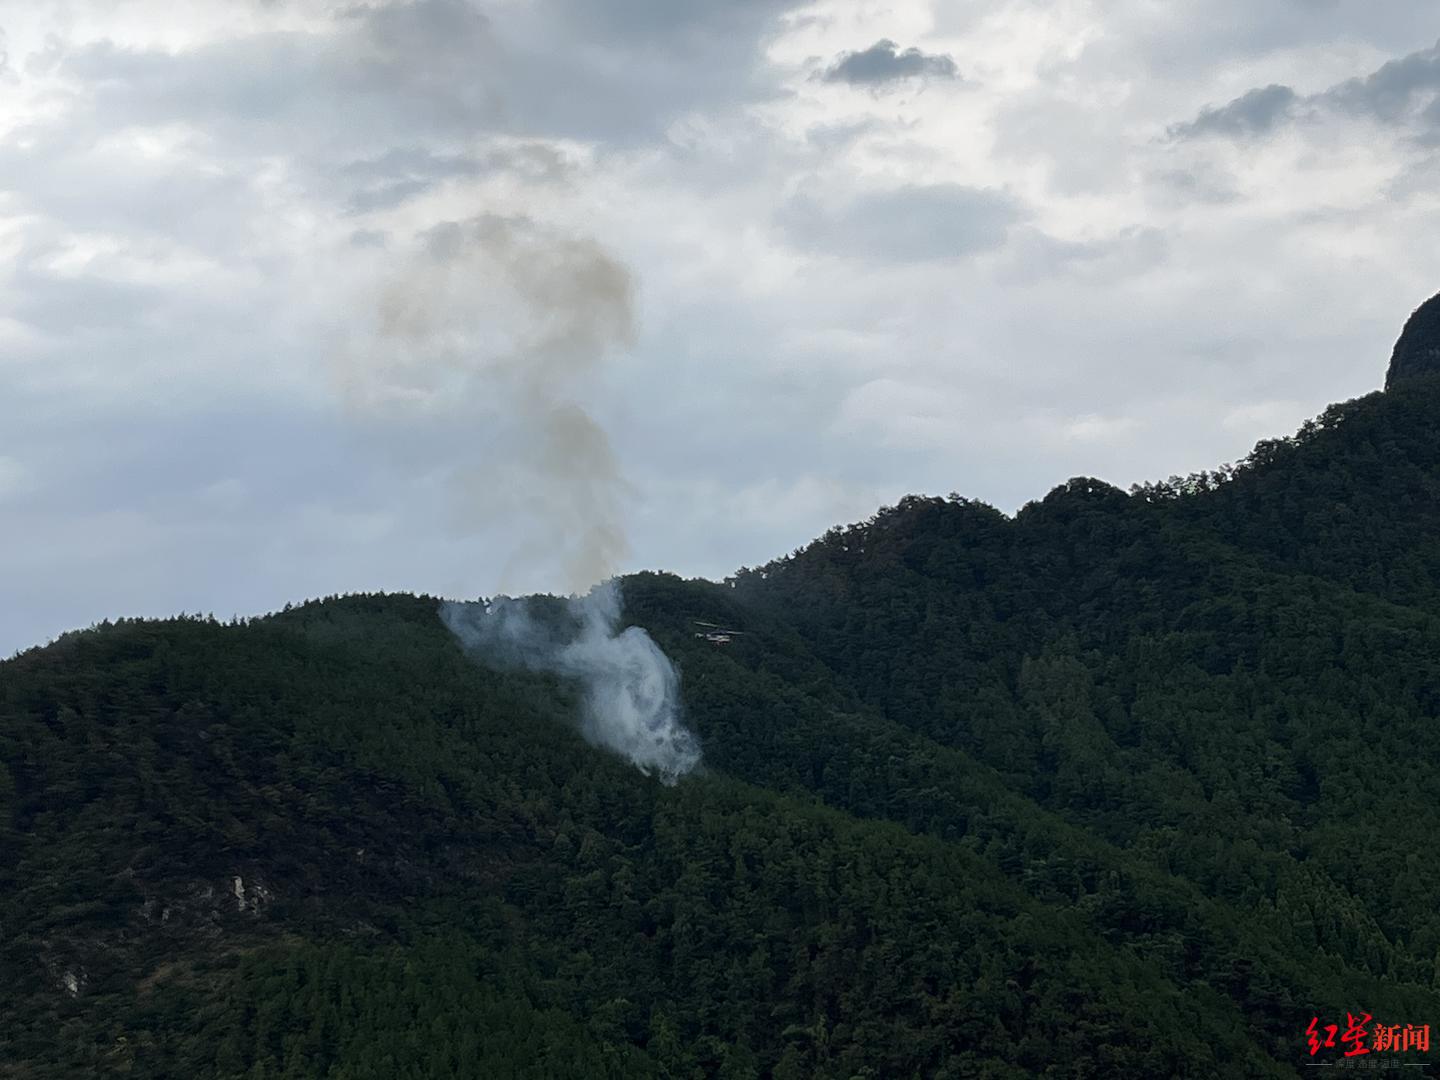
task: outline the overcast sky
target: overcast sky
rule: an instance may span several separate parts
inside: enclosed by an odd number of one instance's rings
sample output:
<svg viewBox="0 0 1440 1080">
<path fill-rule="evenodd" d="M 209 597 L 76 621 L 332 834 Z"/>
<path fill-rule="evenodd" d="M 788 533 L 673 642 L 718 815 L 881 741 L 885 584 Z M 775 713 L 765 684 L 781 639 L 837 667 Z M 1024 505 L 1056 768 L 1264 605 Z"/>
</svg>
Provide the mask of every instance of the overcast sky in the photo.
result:
<svg viewBox="0 0 1440 1080">
<path fill-rule="evenodd" d="M 569 588 L 594 565 L 718 577 L 779 555 L 910 492 L 967 494 L 1011 512 L 1072 476 L 1094 475 L 1120 486 L 1230 462 L 1326 406 L 1377 388 L 1405 316 L 1440 287 L 1440 10 L 1433 0 L 896 0 L 892 3 L 676 0 L 191 0 L 0 0 L 0 653 L 109 617 L 194 612 L 255 614 L 317 594 L 384 589 L 463 595 Z"/>
</svg>

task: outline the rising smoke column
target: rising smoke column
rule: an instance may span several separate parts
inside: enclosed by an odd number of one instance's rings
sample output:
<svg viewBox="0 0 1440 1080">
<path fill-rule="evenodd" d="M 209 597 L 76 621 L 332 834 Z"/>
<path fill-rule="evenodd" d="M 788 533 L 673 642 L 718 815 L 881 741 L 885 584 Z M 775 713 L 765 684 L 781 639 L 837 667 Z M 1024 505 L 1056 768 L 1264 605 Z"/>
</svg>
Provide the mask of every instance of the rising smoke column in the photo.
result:
<svg viewBox="0 0 1440 1080">
<path fill-rule="evenodd" d="M 379 292 L 373 336 L 348 355 L 343 373 L 348 401 L 368 415 L 430 418 L 500 429 L 516 445 L 502 464 L 474 459 L 459 444 L 452 476 L 463 509 L 479 521 L 496 515 L 531 524 L 528 550 L 559 556 L 567 590 L 589 594 L 570 600 L 571 625 L 561 630 L 537 620 L 528 600 L 499 599 L 490 604 L 445 603 L 440 614 L 457 638 L 491 662 L 512 664 L 578 679 L 585 690 L 581 730 L 591 742 L 617 751 L 643 770 L 671 784 L 700 763 L 699 747 L 680 721 L 678 678 L 670 662 L 642 628 L 619 631 L 622 598 L 613 576 L 628 549 L 622 516 L 626 488 L 606 433 L 582 405 L 584 390 L 607 354 L 633 341 L 633 283 L 626 269 L 592 240 L 547 229 L 528 218 L 484 214 L 462 222 L 445 222 L 418 235 L 415 254 Z"/>
<path fill-rule="evenodd" d="M 464 221 L 443 222 L 416 235 L 413 251 L 400 259 L 378 291 L 373 324 L 342 357 L 341 378 L 347 403 L 366 418 L 470 426 L 470 446 L 456 442 L 450 473 L 462 527 L 482 527 L 498 516 L 528 525 L 524 556 L 559 559 L 568 591 L 581 591 L 612 575 L 627 552 L 623 503 L 628 492 L 607 435 L 582 403 L 606 356 L 634 341 L 633 282 L 628 270 L 592 239 L 571 235 L 520 216 L 482 214 Z M 476 452 L 480 433 L 508 443 L 502 462 Z"/>
<path fill-rule="evenodd" d="M 590 742 L 616 750 L 643 771 L 671 785 L 699 764 L 701 751 L 681 722 L 678 676 L 669 660 L 643 629 L 632 626 L 617 634 L 621 610 L 619 585 L 613 578 L 582 597 L 569 600 L 572 625 L 556 628 L 537 619 L 528 601 L 502 598 L 486 603 L 443 603 L 441 617 L 462 643 L 491 662 L 547 671 L 579 680 L 585 692 L 581 731 Z"/>
</svg>

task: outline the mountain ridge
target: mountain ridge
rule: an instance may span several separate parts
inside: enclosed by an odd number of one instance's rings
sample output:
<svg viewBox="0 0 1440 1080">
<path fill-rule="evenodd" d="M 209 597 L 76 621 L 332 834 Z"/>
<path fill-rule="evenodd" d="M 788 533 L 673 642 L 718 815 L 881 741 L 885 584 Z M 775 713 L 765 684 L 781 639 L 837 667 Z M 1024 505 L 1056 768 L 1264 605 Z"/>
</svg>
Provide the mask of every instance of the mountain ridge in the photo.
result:
<svg viewBox="0 0 1440 1080">
<path fill-rule="evenodd" d="M 1387 391 L 1403 381 L 1440 374 L 1440 293 L 1419 306 L 1408 320 L 1394 349 L 1384 385 Z"/>
<path fill-rule="evenodd" d="M 348 1077 L 417 1076 L 1299 1076 L 1308 1062 L 1306 1023 L 1363 1009 L 1381 1023 L 1426 1023 L 1440 1004 L 1440 868 L 1423 857 L 1440 820 L 1440 381 L 1418 377 L 1330 409 L 1289 438 L 1264 441 L 1238 466 L 1132 489 L 1077 477 L 1010 517 L 973 500 L 916 496 L 719 584 L 648 572 L 624 579 L 625 621 L 646 630 L 679 667 L 687 721 L 704 745 L 705 769 L 669 788 L 581 739 L 574 726 L 580 691 L 556 674 L 493 667 L 458 647 L 429 597 L 360 595 L 308 602 L 257 620 L 128 620 L 69 635 L 0 663 L 0 956 L 0 1076 Z M 701 621 L 742 631 L 721 643 L 694 632 Z"/>
</svg>

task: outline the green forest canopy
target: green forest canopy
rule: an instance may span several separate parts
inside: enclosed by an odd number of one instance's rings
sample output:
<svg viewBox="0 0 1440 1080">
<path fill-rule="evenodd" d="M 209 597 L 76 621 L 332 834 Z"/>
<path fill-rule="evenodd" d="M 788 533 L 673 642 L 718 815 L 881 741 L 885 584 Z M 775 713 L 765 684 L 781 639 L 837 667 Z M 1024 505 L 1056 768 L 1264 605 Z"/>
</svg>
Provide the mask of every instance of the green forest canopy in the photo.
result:
<svg viewBox="0 0 1440 1080">
<path fill-rule="evenodd" d="M 200 618 L 105 623 L 0 665 L 0 1077 L 757 1077 L 1298 1076 L 1309 1058 L 1305 1025 L 1365 1012 L 1386 1025 L 1440 1020 L 1440 727 L 1440 380 L 1422 374 L 1327 413 L 1233 467 L 1122 492 L 1096 479 L 1074 479 L 1011 517 L 969 499 L 916 497 L 721 584 L 646 573 L 625 579 L 626 620 L 646 628 L 681 670 L 686 720 L 704 744 L 705 770 L 665 787 L 575 733 L 576 687 L 554 676 L 493 668 L 463 653 L 425 596 L 340 596 L 229 626 Z M 742 631 L 719 644 L 694 631 L 696 622 Z"/>
</svg>

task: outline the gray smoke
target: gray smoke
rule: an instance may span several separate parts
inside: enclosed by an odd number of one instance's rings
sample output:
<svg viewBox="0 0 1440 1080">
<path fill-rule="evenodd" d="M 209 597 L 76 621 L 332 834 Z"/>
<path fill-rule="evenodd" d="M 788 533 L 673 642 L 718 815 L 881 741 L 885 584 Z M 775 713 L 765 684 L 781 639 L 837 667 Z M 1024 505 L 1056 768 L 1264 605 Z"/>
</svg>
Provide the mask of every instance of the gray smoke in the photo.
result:
<svg viewBox="0 0 1440 1080">
<path fill-rule="evenodd" d="M 621 609 L 619 585 L 613 578 L 580 597 L 571 597 L 561 618 L 537 610 L 535 600 L 499 598 L 489 603 L 445 602 L 441 609 L 441 618 L 462 643 L 491 662 L 558 674 L 579 680 L 585 691 L 581 730 L 589 742 L 616 750 L 644 772 L 670 785 L 699 765 L 701 754 L 695 739 L 680 721 L 679 679 L 670 661 L 642 628 L 631 626 L 617 633 Z"/>
<path fill-rule="evenodd" d="M 614 574 L 628 550 L 623 518 L 626 490 L 607 434 L 581 403 L 607 354 L 633 341 L 633 282 L 627 270 L 595 241 L 546 227 L 524 216 L 483 215 L 439 224 L 417 235 L 415 250 L 396 267 L 373 304 L 374 323 L 343 359 L 342 377 L 348 404 L 370 419 L 469 425 L 470 445 L 457 441 L 449 468 L 462 528 L 492 528 L 498 521 L 525 537 L 524 556 L 558 561 L 567 591 L 581 591 Z M 505 446 L 504 453 L 480 451 L 477 433 Z"/>
</svg>

